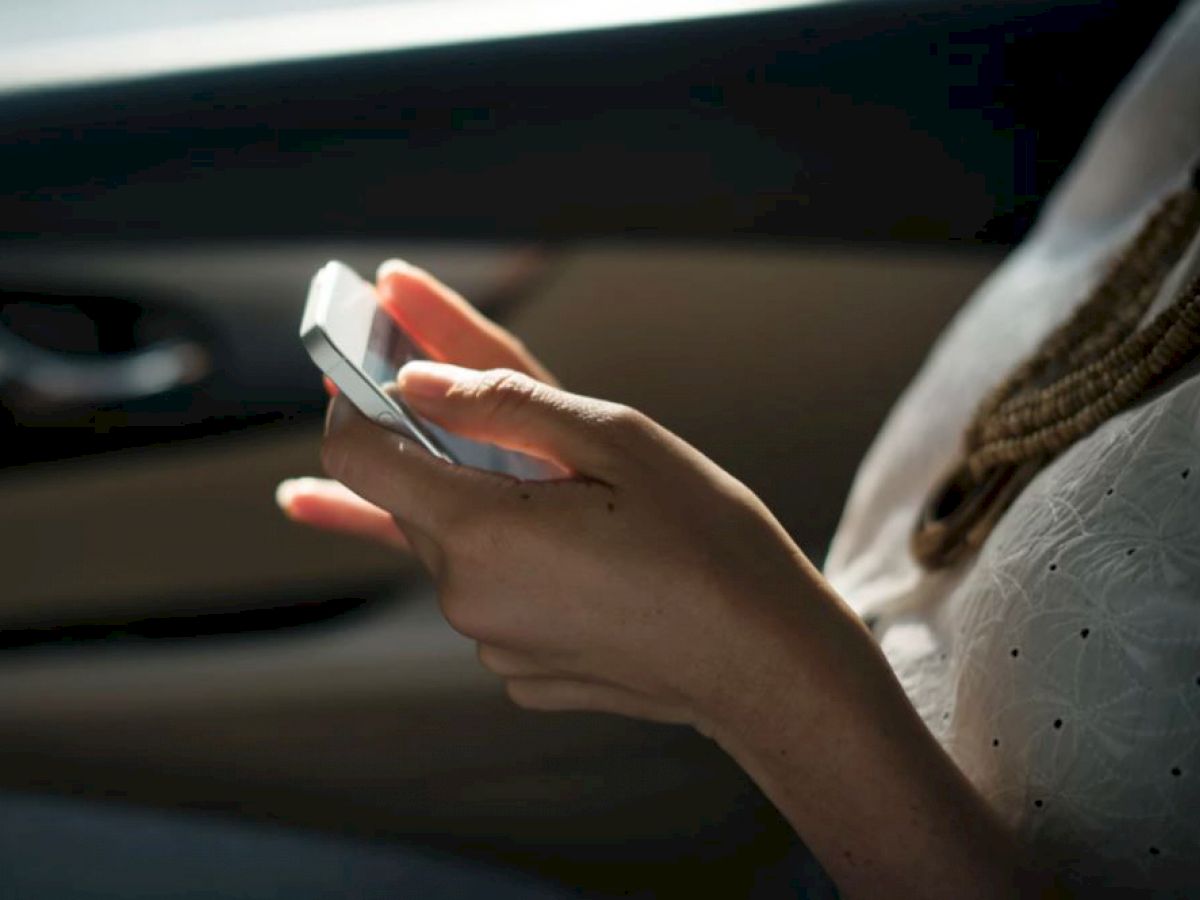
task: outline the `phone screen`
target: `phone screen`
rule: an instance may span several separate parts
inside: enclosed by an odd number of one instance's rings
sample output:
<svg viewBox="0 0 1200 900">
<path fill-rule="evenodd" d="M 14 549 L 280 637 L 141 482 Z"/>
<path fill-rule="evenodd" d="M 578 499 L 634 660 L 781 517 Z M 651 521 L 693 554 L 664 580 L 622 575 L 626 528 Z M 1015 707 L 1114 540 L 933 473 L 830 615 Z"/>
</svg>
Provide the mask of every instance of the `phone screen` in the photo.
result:
<svg viewBox="0 0 1200 900">
<path fill-rule="evenodd" d="M 406 408 L 405 412 L 418 421 L 428 435 L 457 463 L 509 474 L 527 480 L 544 479 L 558 474 L 554 467 L 540 459 L 485 443 L 473 441 L 449 432 Z M 398 370 L 408 361 L 427 359 L 414 342 L 383 309 L 375 310 L 361 367 L 366 375 L 379 386 L 395 380 Z"/>
</svg>

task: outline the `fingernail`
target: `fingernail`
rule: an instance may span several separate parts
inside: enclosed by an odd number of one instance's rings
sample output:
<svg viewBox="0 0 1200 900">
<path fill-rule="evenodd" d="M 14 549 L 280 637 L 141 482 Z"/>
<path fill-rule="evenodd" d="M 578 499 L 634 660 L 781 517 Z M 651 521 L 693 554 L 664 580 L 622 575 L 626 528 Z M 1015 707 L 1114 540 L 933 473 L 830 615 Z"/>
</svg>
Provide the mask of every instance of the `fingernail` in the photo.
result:
<svg viewBox="0 0 1200 900">
<path fill-rule="evenodd" d="M 285 512 L 289 510 L 292 500 L 299 486 L 299 479 L 286 479 L 277 486 L 275 493 L 275 501 L 281 510 Z"/>
<path fill-rule="evenodd" d="M 381 283 L 389 276 L 393 274 L 410 274 L 419 272 L 419 269 L 406 261 L 398 258 L 392 258 L 385 261 L 379 265 L 376 275 L 376 282 Z"/>
<path fill-rule="evenodd" d="M 408 363 L 400 369 L 396 381 L 399 388 L 405 396 L 421 399 L 441 399 L 455 386 L 475 376 L 472 370 L 449 364 L 420 360 L 415 360 Z"/>
</svg>

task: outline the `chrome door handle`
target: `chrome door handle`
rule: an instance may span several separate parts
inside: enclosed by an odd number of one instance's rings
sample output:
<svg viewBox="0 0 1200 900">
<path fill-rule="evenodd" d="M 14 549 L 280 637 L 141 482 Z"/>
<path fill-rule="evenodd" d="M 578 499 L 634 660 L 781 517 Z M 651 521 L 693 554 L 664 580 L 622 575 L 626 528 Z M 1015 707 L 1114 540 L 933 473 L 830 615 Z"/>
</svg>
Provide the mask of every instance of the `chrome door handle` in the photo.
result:
<svg viewBox="0 0 1200 900">
<path fill-rule="evenodd" d="M 203 345 L 191 340 L 167 340 L 132 351 L 94 356 L 75 355 L 49 350 L 31 343 L 0 326 L 0 391 L 32 396 L 42 403 L 57 407 L 113 404 L 141 399 L 195 383 L 212 371 L 212 356 Z"/>
</svg>

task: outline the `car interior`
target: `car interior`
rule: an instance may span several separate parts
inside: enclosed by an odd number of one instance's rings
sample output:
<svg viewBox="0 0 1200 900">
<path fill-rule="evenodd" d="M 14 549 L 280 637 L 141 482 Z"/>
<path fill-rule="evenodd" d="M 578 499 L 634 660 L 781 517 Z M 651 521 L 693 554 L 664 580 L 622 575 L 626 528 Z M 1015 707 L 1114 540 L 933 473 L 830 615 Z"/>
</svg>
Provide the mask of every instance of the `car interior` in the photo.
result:
<svg viewBox="0 0 1200 900">
<path fill-rule="evenodd" d="M 42 67 L 0 66 L 0 790 L 11 796 L 67 796 L 421 847 L 539 874 L 590 896 L 749 896 L 798 840 L 753 784 L 709 741 L 688 729 L 586 713 L 543 714 L 517 709 L 446 622 L 420 569 L 394 552 L 300 527 L 280 515 L 272 496 L 280 478 L 316 473 L 326 394 L 296 334 L 309 277 L 328 259 L 343 259 L 368 277 L 382 260 L 399 256 L 431 271 L 517 334 L 571 390 L 633 405 L 690 441 L 760 495 L 808 555 L 820 565 L 857 464 L 894 401 L 956 309 L 1028 230 L 1098 111 L 1176 4 L 1143 0 L 824 0 L 784 3 L 615 4 L 604 18 L 513 26 L 523 4 L 496 2 L 504 16 L 397 1 L 369 21 L 349 2 L 198 4 L 187 19 L 155 21 L 154 4 L 59 1 L 0 10 L 0 46 Z M 395 24 L 358 44 L 299 28 L 314 16 Z M 228 36 L 240 54 L 224 60 L 170 53 L 190 28 Z M 144 70 L 127 61 L 130 45 L 154 60 Z M 58 77 L 54 59 L 83 61 Z M 275 45 L 250 40 L 269 25 Z"/>
</svg>

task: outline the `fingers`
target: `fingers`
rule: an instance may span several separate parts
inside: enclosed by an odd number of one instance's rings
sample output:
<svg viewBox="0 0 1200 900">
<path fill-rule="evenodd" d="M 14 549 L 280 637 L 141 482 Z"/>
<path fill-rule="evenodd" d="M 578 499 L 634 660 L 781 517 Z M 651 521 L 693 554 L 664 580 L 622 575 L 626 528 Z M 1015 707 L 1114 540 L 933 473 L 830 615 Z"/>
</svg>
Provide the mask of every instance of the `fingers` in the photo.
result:
<svg viewBox="0 0 1200 900">
<path fill-rule="evenodd" d="M 669 704 L 617 685 L 578 677 L 548 665 L 532 654 L 479 642 L 477 652 L 480 663 L 487 669 L 505 680 L 507 693 L 514 703 L 528 709 L 544 711 L 578 710 L 607 712 L 664 722 L 681 724 L 691 722 L 685 712 Z"/>
<path fill-rule="evenodd" d="M 503 678 L 541 678 L 562 674 L 553 671 L 531 655 L 518 651 L 502 648 L 481 642 L 477 644 L 477 656 L 482 666 L 491 672 Z"/>
<path fill-rule="evenodd" d="M 506 680 L 506 691 L 510 699 L 517 705 L 530 710 L 547 711 L 589 711 L 610 713 L 674 724 L 691 724 L 690 717 L 681 709 L 618 686 L 565 678 L 516 677 Z"/>
<path fill-rule="evenodd" d="M 322 462 L 327 474 L 341 482 L 355 494 L 395 516 L 407 532 L 409 526 L 434 535 L 441 534 L 467 511 L 483 511 L 500 489 L 509 485 L 511 480 L 493 474 L 447 463 L 434 457 L 410 439 L 399 436 L 369 421 L 343 396 L 332 399 L 322 451 Z"/>
<path fill-rule="evenodd" d="M 553 378 L 513 335 L 489 320 L 457 293 L 426 272 L 400 260 L 389 260 L 381 265 L 377 277 L 377 285 L 381 304 L 404 329 L 414 335 L 426 350 L 437 358 L 476 369 L 510 368 L 547 383 L 555 383 Z"/>
<path fill-rule="evenodd" d="M 423 415 L 458 435 L 560 462 L 569 470 L 591 477 L 603 478 L 612 462 L 614 441 L 627 436 L 641 425 L 641 417 L 625 407 L 569 393 L 538 382 L 514 370 L 475 371 L 441 363 L 414 362 L 403 367 L 397 379 L 397 387 L 405 401 Z"/>
<path fill-rule="evenodd" d="M 336 481 L 313 478 L 300 478 L 283 481 L 276 490 L 276 501 L 284 513 L 293 520 L 314 527 L 373 540 L 395 549 L 408 550 L 408 543 L 392 516 L 386 511 L 363 499 Z"/>
</svg>

